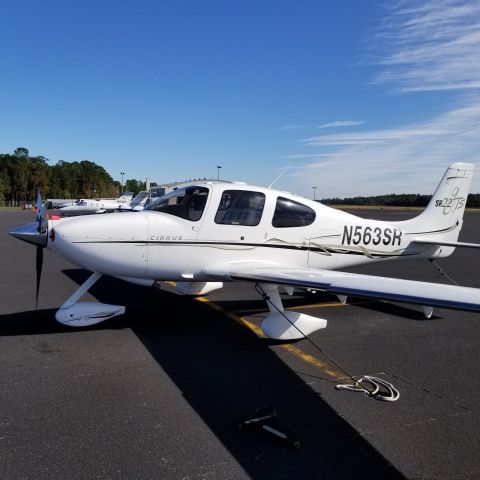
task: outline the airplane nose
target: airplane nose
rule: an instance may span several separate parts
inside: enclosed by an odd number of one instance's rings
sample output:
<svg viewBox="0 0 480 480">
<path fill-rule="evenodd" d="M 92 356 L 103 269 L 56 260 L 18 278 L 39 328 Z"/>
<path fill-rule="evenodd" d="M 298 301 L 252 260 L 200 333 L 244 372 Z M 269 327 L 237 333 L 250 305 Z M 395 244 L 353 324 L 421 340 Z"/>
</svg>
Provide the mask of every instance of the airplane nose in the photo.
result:
<svg viewBox="0 0 480 480">
<path fill-rule="evenodd" d="M 47 244 L 47 233 L 40 233 L 38 230 L 38 221 L 33 223 L 27 224 L 16 228 L 9 232 L 9 234 L 16 238 L 35 245 L 45 247 Z"/>
</svg>

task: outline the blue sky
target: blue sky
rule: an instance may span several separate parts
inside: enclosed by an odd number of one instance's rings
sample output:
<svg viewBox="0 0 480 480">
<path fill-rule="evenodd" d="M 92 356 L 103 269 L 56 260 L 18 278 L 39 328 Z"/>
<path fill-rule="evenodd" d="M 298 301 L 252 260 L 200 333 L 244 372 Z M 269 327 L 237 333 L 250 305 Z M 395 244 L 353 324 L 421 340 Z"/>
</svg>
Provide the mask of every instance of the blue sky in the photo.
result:
<svg viewBox="0 0 480 480">
<path fill-rule="evenodd" d="M 3 0 L 0 19 L 0 153 L 11 152 L 18 146 L 27 147 L 33 155 L 45 155 L 51 162 L 89 160 L 103 165 L 114 178 L 149 178 L 160 183 L 191 178 L 216 177 L 218 164 L 224 178 L 268 186 L 287 165 L 292 165 L 275 186 L 311 197 L 314 185 L 319 197 L 408 192 L 431 193 L 448 163 L 459 161 L 477 162 L 480 147 L 480 2 L 443 0 L 386 2 L 351 0 L 333 1 L 138 0 L 134 1 Z M 480 191 L 480 182 L 474 181 L 474 191 Z"/>
</svg>

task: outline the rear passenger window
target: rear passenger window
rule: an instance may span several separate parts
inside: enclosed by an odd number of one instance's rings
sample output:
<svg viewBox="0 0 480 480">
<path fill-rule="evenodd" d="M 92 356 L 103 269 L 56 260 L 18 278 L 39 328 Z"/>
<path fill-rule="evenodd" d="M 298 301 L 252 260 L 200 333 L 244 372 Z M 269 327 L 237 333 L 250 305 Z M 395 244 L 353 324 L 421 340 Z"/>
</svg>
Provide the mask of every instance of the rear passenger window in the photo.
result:
<svg viewBox="0 0 480 480">
<path fill-rule="evenodd" d="M 220 224 L 232 225 L 255 226 L 260 223 L 261 218 L 265 202 L 265 194 L 258 192 L 235 190 L 227 190 L 223 192 L 219 207 L 215 217 L 215 223 Z"/>
<path fill-rule="evenodd" d="M 278 228 L 299 227 L 311 225 L 315 221 L 316 215 L 314 210 L 307 206 L 298 202 L 282 197 L 278 197 L 274 214 L 272 221 L 272 225 Z"/>
</svg>

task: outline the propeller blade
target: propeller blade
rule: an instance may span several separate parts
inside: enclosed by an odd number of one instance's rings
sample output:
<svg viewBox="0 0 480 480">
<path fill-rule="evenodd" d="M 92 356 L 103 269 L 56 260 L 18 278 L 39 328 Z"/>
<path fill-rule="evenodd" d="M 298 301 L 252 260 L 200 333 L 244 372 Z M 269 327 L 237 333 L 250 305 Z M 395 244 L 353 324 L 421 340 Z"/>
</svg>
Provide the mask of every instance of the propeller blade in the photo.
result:
<svg viewBox="0 0 480 480">
<path fill-rule="evenodd" d="M 42 202 L 42 198 L 40 190 L 38 190 L 36 206 L 36 212 L 37 210 L 36 217 L 36 221 L 40 223 L 41 221 Z"/>
<path fill-rule="evenodd" d="M 45 202 L 41 208 L 40 215 L 40 217 L 38 229 L 39 233 L 47 233 L 48 226 L 47 215 L 47 203 Z"/>
<path fill-rule="evenodd" d="M 39 245 L 38 245 L 36 249 L 36 308 L 38 308 L 38 304 L 39 290 L 42 271 L 43 263 L 43 247 Z"/>
<path fill-rule="evenodd" d="M 36 209 L 37 207 L 36 221 L 38 224 L 37 231 L 42 234 L 47 232 L 48 227 L 47 216 L 47 202 L 42 204 L 42 199 L 40 189 L 37 196 L 37 202 Z"/>
<path fill-rule="evenodd" d="M 39 289 L 40 285 L 43 263 L 43 249 L 47 246 L 48 240 L 48 230 L 47 207 L 46 202 L 42 205 L 42 197 L 40 192 L 38 190 L 36 207 L 37 211 L 35 221 L 34 223 L 29 224 L 18 227 L 8 233 L 15 237 L 32 244 L 36 245 L 36 308 L 38 308 Z"/>
</svg>

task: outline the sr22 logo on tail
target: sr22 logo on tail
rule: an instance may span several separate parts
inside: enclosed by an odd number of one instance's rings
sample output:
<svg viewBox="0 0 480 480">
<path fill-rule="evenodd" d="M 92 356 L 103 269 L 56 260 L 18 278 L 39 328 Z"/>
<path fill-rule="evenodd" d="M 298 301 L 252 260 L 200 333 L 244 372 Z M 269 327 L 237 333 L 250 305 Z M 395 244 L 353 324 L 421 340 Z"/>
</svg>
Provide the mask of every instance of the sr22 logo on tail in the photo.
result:
<svg viewBox="0 0 480 480">
<path fill-rule="evenodd" d="M 443 214 L 445 215 L 449 214 L 453 210 L 457 210 L 462 208 L 465 206 L 466 200 L 464 197 L 456 197 L 459 191 L 459 187 L 456 187 L 453 191 L 451 197 L 447 197 L 435 201 L 435 206 L 440 207 L 444 209 Z"/>
</svg>

